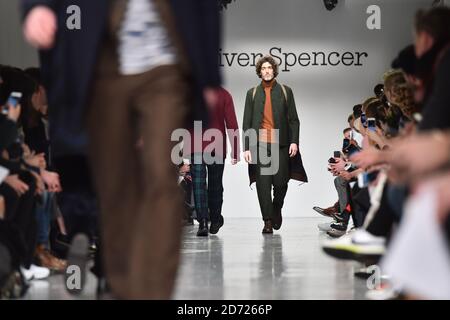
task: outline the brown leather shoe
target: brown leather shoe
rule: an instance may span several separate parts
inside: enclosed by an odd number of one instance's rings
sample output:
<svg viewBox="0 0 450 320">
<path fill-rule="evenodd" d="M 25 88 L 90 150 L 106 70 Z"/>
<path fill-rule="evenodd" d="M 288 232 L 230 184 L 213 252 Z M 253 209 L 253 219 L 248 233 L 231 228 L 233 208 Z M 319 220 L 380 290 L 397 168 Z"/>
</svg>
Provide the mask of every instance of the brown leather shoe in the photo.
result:
<svg viewBox="0 0 450 320">
<path fill-rule="evenodd" d="M 313 207 L 313 211 L 314 210 L 320 214 L 327 217 L 333 217 L 333 215 L 338 213 L 338 209 L 334 205 L 331 207 L 327 208 Z"/>
<path fill-rule="evenodd" d="M 45 267 L 51 270 L 58 271 L 63 271 L 65 270 L 67 266 L 67 262 L 64 260 L 59 259 L 52 255 L 47 248 L 46 249 L 44 245 L 38 245 L 35 251 L 35 257 L 37 258 L 39 266 Z"/>
<path fill-rule="evenodd" d="M 266 234 L 273 233 L 273 229 L 272 222 L 271 220 L 265 220 L 264 223 L 265 223 L 264 227 L 262 231 L 262 233 Z"/>
</svg>

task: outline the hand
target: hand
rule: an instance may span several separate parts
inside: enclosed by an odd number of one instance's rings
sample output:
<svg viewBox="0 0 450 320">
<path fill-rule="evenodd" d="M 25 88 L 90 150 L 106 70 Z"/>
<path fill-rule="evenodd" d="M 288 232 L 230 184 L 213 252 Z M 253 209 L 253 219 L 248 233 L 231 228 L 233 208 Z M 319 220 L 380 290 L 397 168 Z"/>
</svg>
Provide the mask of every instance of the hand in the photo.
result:
<svg viewBox="0 0 450 320">
<path fill-rule="evenodd" d="M 333 172 L 337 172 L 338 173 L 345 170 L 346 162 L 341 158 L 334 158 L 336 162 L 334 164 L 332 163 L 331 162 L 330 166 Z"/>
<path fill-rule="evenodd" d="M 252 158 L 251 153 L 250 151 L 245 151 L 244 154 L 244 158 L 247 163 L 251 163 L 252 162 Z"/>
<path fill-rule="evenodd" d="M 180 171 L 180 175 L 184 176 L 187 172 L 190 172 L 190 165 L 188 164 L 182 164 L 184 165 L 180 168 L 179 173 Z"/>
<path fill-rule="evenodd" d="M 218 96 L 216 88 L 208 87 L 203 90 L 204 101 L 205 99 L 206 104 L 209 109 L 212 109 L 216 107 L 218 102 Z"/>
<path fill-rule="evenodd" d="M 350 157 L 350 160 L 359 168 L 366 169 L 369 167 L 380 163 L 381 157 L 381 151 L 373 147 L 369 147 L 369 148 L 363 150 L 358 153 L 357 153 Z"/>
<path fill-rule="evenodd" d="M 46 168 L 46 164 L 45 155 L 44 153 L 36 154 L 35 155 L 34 152 L 29 156 L 24 158 L 24 160 L 28 165 L 44 169 Z"/>
<path fill-rule="evenodd" d="M 34 152 L 31 152 L 30 148 L 26 144 L 22 144 L 21 146 L 23 151 L 23 157 L 26 158 L 34 155 Z"/>
<path fill-rule="evenodd" d="M 387 144 L 383 134 L 379 128 L 377 126 L 376 132 L 369 130 L 367 131 L 367 135 L 370 141 L 371 141 L 380 147 L 381 149 Z"/>
<path fill-rule="evenodd" d="M 232 165 L 236 165 L 238 162 L 238 160 L 233 158 L 232 160 L 231 158 L 231 163 Z"/>
<path fill-rule="evenodd" d="M 429 179 L 421 184 L 417 189 L 417 191 L 423 188 L 430 187 L 435 190 L 437 197 L 437 217 L 440 223 L 444 224 L 450 212 L 450 174 L 448 173 L 443 175 Z"/>
<path fill-rule="evenodd" d="M 36 194 L 42 195 L 41 194 L 46 190 L 45 187 L 44 180 L 42 179 L 40 175 L 39 175 L 33 171 L 29 171 L 34 177 L 36 181 Z"/>
<path fill-rule="evenodd" d="M 8 111 L 7 118 L 15 122 L 18 120 L 21 112 L 21 105 L 19 104 L 15 107 L 11 105 L 8 105 Z"/>
<path fill-rule="evenodd" d="M 24 194 L 29 190 L 29 186 L 21 180 L 19 179 L 18 175 L 10 175 L 5 178 L 4 182 L 7 184 L 20 196 Z"/>
<path fill-rule="evenodd" d="M 298 147 L 297 144 L 293 143 L 292 143 L 289 148 L 289 155 L 291 158 L 295 156 L 296 155 L 298 151 Z"/>
<path fill-rule="evenodd" d="M 392 148 L 391 162 L 393 168 L 410 176 L 414 176 L 426 174 L 444 165 L 448 162 L 449 158 L 448 150 L 450 149 L 450 135 L 435 133 L 423 134 L 417 135 L 398 141 Z"/>
<path fill-rule="evenodd" d="M 4 217 L 5 213 L 5 202 L 3 196 L 0 195 L 0 220 L 3 220 L 5 216 Z"/>
<path fill-rule="evenodd" d="M 57 32 L 57 18 L 54 12 L 49 8 L 45 6 L 36 6 L 29 12 L 25 19 L 23 26 L 23 30 L 25 38 L 31 45 L 39 49 L 50 49 L 54 45 L 56 30 Z"/>
<path fill-rule="evenodd" d="M 353 173 L 347 172 L 348 171 L 343 171 L 339 173 L 339 176 L 343 178 L 347 181 L 349 181 L 354 177 Z"/>
<path fill-rule="evenodd" d="M 63 191 L 60 182 L 59 174 L 54 172 L 52 172 L 45 170 L 41 170 L 41 176 L 43 180 L 48 187 L 49 192 L 55 192 L 55 193 Z"/>
</svg>

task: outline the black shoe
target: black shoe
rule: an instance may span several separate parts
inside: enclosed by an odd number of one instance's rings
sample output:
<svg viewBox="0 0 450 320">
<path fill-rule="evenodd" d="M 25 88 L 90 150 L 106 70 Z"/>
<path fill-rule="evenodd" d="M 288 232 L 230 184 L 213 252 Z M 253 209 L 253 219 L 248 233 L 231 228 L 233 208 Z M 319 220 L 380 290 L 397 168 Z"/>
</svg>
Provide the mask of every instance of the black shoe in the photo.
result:
<svg viewBox="0 0 450 320">
<path fill-rule="evenodd" d="M 209 231 L 212 234 L 217 234 L 219 230 L 223 225 L 224 223 L 224 219 L 222 215 L 221 214 L 217 223 L 211 223 Z"/>
<path fill-rule="evenodd" d="M 201 219 L 199 222 L 199 228 L 197 234 L 197 236 L 202 237 L 208 236 L 208 224 L 207 219 Z"/>
<path fill-rule="evenodd" d="M 345 210 L 341 213 L 332 214 L 332 217 L 336 220 L 334 221 L 341 222 L 348 223 L 348 222 L 350 218 L 351 214 L 348 210 Z"/>
<path fill-rule="evenodd" d="M 331 224 L 331 228 L 339 231 L 346 231 L 348 226 L 346 223 L 342 223 L 342 222 L 340 223 L 333 223 Z"/>
<path fill-rule="evenodd" d="M 281 208 L 279 208 L 275 206 L 274 209 L 274 216 L 272 220 L 273 224 L 273 228 L 274 230 L 278 230 L 281 228 L 282 222 L 282 217 Z"/>
</svg>

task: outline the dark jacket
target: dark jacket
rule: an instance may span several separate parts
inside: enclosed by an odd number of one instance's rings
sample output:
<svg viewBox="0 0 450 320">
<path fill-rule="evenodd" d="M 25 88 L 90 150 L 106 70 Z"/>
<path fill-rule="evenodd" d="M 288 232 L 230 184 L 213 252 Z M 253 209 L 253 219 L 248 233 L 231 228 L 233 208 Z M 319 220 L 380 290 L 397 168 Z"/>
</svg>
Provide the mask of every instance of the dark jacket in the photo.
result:
<svg viewBox="0 0 450 320">
<path fill-rule="evenodd" d="M 275 129 L 279 129 L 279 140 L 280 146 L 288 146 L 293 143 L 299 145 L 299 127 L 300 125 L 292 90 L 287 86 L 283 85 L 286 92 L 286 97 L 280 84 L 275 83 L 272 89 L 271 95 L 273 114 Z M 250 129 L 258 131 L 261 127 L 263 116 L 266 95 L 261 83 L 256 89 L 255 95 L 253 96 L 254 88 L 248 89 L 246 98 L 243 123 L 243 138 L 244 152 L 256 148 L 245 136 L 245 132 Z M 301 155 L 297 153 L 296 157 L 290 158 L 289 166 L 290 178 L 300 181 L 308 182 L 307 175 L 303 166 Z M 255 164 L 250 164 L 248 170 L 249 174 L 250 184 L 256 181 L 256 176 L 257 168 Z"/>
<path fill-rule="evenodd" d="M 436 71 L 435 71 L 431 93 L 424 106 L 422 112 L 423 118 L 419 125 L 419 131 L 426 131 L 438 129 L 441 130 L 445 130 L 450 128 L 450 91 L 448 87 L 450 80 L 450 46 L 448 46 L 443 50 L 443 55 L 436 67 Z"/>
<path fill-rule="evenodd" d="M 295 103 L 292 91 L 289 87 L 284 85 L 286 92 L 286 98 L 281 86 L 276 81 L 272 88 L 271 97 L 275 129 L 279 129 L 279 142 L 281 146 L 287 146 L 292 143 L 299 144 L 299 128 L 300 124 L 296 109 Z M 261 126 L 266 98 L 264 89 L 261 83 L 256 89 L 255 95 L 253 96 L 254 88 L 248 90 L 246 97 L 243 122 L 243 133 L 250 129 L 256 130 L 257 133 Z M 251 147 L 248 139 L 244 139 L 244 151 L 248 151 Z"/>
<path fill-rule="evenodd" d="M 84 116 L 86 112 L 94 71 L 99 51 L 103 38 L 108 30 L 110 6 L 114 1 L 102 0 L 22 0 L 24 16 L 35 6 L 44 5 L 54 9 L 58 19 L 58 30 L 54 47 L 50 50 L 40 51 L 41 67 L 44 83 L 48 91 L 50 122 L 50 134 L 53 154 L 58 156 L 84 154 L 86 153 L 87 138 L 84 129 Z M 217 87 L 221 82 L 217 60 L 220 38 L 220 24 L 217 2 L 208 0 L 154 0 L 161 15 L 163 21 L 171 36 L 179 36 L 182 48 L 178 48 L 180 59 L 185 58 L 184 70 L 190 75 L 193 111 L 193 119 L 207 120 L 207 114 L 202 95 L 202 89 L 208 86 Z M 66 26 L 66 20 L 70 16 L 66 11 L 70 5 L 78 5 L 81 10 L 81 30 L 69 30 Z"/>
</svg>

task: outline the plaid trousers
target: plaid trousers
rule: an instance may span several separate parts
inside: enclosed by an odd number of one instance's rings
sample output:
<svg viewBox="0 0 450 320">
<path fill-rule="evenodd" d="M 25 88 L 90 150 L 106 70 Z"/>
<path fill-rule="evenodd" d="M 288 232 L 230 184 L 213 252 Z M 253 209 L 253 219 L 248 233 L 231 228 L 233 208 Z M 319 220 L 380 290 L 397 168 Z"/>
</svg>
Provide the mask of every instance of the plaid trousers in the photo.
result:
<svg viewBox="0 0 450 320">
<path fill-rule="evenodd" d="M 222 181 L 224 169 L 224 164 L 212 164 L 208 165 L 204 163 L 199 164 L 192 164 L 191 169 L 195 206 L 198 222 L 202 219 L 208 219 L 212 222 L 217 222 L 221 214 L 223 199 L 223 185 Z"/>
</svg>

